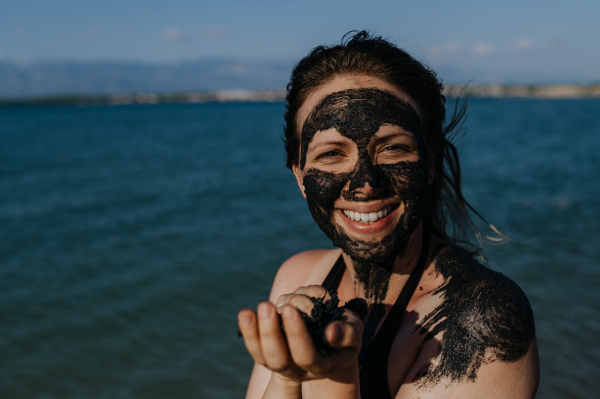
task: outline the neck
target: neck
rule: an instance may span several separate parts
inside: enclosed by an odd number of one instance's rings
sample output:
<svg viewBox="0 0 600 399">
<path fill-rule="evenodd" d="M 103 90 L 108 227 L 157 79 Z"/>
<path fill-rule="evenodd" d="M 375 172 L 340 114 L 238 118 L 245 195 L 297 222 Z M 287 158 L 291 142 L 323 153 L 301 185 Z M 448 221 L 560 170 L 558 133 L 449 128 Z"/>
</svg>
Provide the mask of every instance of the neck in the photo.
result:
<svg viewBox="0 0 600 399">
<path fill-rule="evenodd" d="M 347 266 L 348 275 L 351 277 L 357 297 L 365 299 L 370 305 L 379 304 L 387 304 L 392 305 L 401 292 L 418 262 L 421 252 L 423 233 L 423 227 L 421 223 L 410 236 L 407 243 L 404 251 L 396 256 L 391 262 L 377 264 L 366 261 L 362 262 L 351 259 L 346 253 L 343 253 L 344 260 Z"/>
</svg>

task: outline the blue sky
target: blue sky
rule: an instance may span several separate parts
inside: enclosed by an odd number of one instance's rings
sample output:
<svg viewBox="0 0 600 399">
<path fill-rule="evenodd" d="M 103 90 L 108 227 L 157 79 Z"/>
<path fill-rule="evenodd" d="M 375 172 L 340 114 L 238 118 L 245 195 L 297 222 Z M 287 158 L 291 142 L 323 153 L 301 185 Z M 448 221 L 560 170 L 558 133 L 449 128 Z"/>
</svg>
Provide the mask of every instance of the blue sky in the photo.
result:
<svg viewBox="0 0 600 399">
<path fill-rule="evenodd" d="M 0 3 L 0 60 L 24 63 L 47 60 L 176 62 L 211 57 L 296 60 L 316 45 L 337 43 L 345 32 L 355 29 L 371 29 L 393 41 L 444 74 L 461 79 L 511 81 L 554 81 L 577 82 L 600 80 L 600 1 L 507 0 L 501 1 L 374 1 L 284 0 L 236 1 L 232 0 L 206 1 L 176 0 L 167 1 L 109 0 L 99 1 L 49 0 L 5 0 Z"/>
</svg>

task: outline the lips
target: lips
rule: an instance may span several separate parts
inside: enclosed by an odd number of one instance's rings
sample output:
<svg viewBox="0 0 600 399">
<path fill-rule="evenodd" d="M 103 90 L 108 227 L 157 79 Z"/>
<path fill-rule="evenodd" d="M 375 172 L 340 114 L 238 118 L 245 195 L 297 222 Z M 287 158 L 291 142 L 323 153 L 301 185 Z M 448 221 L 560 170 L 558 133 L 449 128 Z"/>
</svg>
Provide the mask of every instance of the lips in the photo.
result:
<svg viewBox="0 0 600 399">
<path fill-rule="evenodd" d="M 357 222 L 363 224 L 371 224 L 385 217 L 393 210 L 393 206 L 391 205 L 377 211 L 366 213 L 357 212 L 349 210 L 343 209 L 341 210 L 344 215 L 349 219 Z"/>
</svg>

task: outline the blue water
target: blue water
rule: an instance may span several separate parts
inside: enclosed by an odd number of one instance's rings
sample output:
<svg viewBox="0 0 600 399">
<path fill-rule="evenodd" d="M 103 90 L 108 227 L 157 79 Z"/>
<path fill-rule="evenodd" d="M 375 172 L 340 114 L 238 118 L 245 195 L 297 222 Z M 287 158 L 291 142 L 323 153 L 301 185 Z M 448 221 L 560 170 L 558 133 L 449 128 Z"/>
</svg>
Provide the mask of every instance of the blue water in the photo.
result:
<svg viewBox="0 0 600 399">
<path fill-rule="evenodd" d="M 252 363 L 236 333 L 236 311 L 267 297 L 272 278 L 282 260 L 303 249 L 331 246 L 312 220 L 284 158 L 281 141 L 283 103 L 92 107 L 0 108 L 0 398 L 242 398 Z M 600 100 L 472 100 L 469 107 L 468 133 L 457 142 L 462 156 L 465 194 L 474 206 L 513 240 L 508 246 L 487 250 L 491 265 L 520 284 L 529 297 L 534 310 L 542 367 L 539 398 L 593 398 L 600 388 L 600 200 Z"/>
</svg>

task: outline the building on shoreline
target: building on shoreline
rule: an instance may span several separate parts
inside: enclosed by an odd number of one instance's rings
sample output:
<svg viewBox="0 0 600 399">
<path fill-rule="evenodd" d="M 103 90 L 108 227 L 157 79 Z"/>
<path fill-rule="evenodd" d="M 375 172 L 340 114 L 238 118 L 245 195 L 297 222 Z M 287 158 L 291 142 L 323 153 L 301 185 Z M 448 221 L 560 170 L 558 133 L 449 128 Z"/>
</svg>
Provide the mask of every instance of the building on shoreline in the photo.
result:
<svg viewBox="0 0 600 399">
<path fill-rule="evenodd" d="M 56 96 L 0 99 L 0 106 L 29 106 L 52 105 L 85 105 L 89 106 L 142 104 L 149 105 L 163 103 L 199 103 L 222 102 L 276 102 L 285 100 L 286 90 L 259 90 L 231 89 L 206 92 L 199 91 L 174 93 L 170 92 L 158 93 L 149 92 L 129 93 L 119 93 L 104 95 L 91 95 L 79 94 Z M 576 85 L 563 84 L 559 85 L 485 85 L 467 84 L 465 85 L 447 85 L 444 90 L 444 94 L 449 97 L 456 97 L 460 95 L 479 98 L 528 98 L 551 99 L 595 98 L 600 96 L 600 84 Z"/>
</svg>

